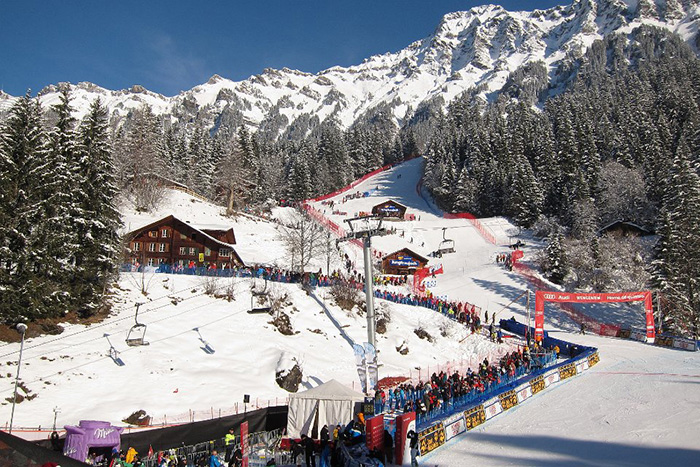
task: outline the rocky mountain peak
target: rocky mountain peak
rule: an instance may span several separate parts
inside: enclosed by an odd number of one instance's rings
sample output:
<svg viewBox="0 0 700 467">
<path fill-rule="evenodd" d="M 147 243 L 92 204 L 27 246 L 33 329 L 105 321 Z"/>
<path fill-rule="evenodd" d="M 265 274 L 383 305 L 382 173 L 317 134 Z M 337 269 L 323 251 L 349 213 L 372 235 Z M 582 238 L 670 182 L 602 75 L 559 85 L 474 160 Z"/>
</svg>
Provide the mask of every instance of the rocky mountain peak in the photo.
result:
<svg viewBox="0 0 700 467">
<path fill-rule="evenodd" d="M 190 125 L 196 123 L 212 128 L 220 128 L 223 121 L 232 126 L 244 124 L 254 131 L 264 129 L 266 136 L 273 138 L 288 134 L 291 127 L 296 136 L 310 131 L 327 118 L 336 119 L 344 129 L 377 112 L 387 115 L 398 125 L 425 102 L 440 102 L 445 105 L 468 89 L 477 89 L 480 99 L 494 99 L 513 72 L 531 63 L 542 63 L 552 81 L 557 79 L 556 69 L 562 64 L 579 58 L 594 41 L 614 32 L 628 33 L 641 24 L 650 23 L 677 33 L 694 45 L 700 21 L 700 0 L 574 0 L 569 6 L 558 6 L 545 10 L 511 12 L 498 5 L 485 5 L 444 15 L 432 34 L 414 42 L 398 52 L 375 55 L 354 66 L 332 68 L 313 74 L 285 67 L 279 70 L 269 68 L 238 83 L 214 74 L 207 82 L 169 98 L 136 85 L 125 91 L 110 91 L 95 85 L 82 83 L 76 87 L 82 95 L 77 107 L 87 112 L 89 102 L 99 95 L 103 97 L 114 119 L 126 118 L 130 110 L 146 103 L 158 114 L 167 117 L 174 124 Z M 39 98 L 51 102 L 59 90 L 58 86 L 48 86 L 39 93 Z M 14 98 L 0 94 L 5 106 Z"/>
</svg>

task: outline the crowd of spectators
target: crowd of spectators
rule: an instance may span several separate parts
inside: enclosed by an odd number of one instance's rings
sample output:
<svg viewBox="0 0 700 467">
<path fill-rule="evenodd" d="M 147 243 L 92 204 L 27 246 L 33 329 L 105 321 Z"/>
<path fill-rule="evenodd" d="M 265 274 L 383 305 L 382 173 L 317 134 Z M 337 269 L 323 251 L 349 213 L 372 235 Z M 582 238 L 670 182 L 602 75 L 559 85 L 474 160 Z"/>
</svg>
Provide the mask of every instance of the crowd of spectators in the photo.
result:
<svg viewBox="0 0 700 467">
<path fill-rule="evenodd" d="M 444 372 L 434 373 L 429 380 L 416 383 L 406 382 L 391 388 L 382 388 L 375 392 L 375 411 L 381 412 L 404 411 L 402 412 L 416 411 L 420 423 L 422 418 L 431 418 L 435 415 L 469 403 L 498 390 L 534 369 L 543 367 L 556 360 L 556 353 L 552 350 L 537 348 L 531 353 L 529 347 L 522 347 L 501 357 L 498 362 L 490 363 L 486 358 L 475 371 L 470 368 L 464 373 L 455 372 L 450 375 Z"/>
</svg>

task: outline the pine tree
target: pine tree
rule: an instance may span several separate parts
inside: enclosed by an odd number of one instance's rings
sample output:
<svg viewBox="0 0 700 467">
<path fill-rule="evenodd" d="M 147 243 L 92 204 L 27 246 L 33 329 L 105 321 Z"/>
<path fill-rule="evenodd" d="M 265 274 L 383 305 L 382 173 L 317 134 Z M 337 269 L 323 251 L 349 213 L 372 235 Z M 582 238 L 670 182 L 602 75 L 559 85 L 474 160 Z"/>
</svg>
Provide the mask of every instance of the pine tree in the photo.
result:
<svg viewBox="0 0 700 467">
<path fill-rule="evenodd" d="M 82 286 L 77 290 L 80 309 L 84 314 L 91 314 L 104 304 L 104 298 L 108 283 L 115 270 L 115 265 L 119 255 L 119 240 L 117 231 L 121 222 L 119 213 L 114 204 L 118 193 L 114 180 L 114 168 L 112 162 L 109 140 L 108 111 L 98 98 L 91 104 L 89 112 L 83 120 L 79 129 L 80 172 L 84 181 L 84 195 L 82 209 L 87 220 L 85 227 L 87 234 L 80 239 L 79 255 L 76 261 L 76 282 Z"/>
<path fill-rule="evenodd" d="M 76 121 L 73 117 L 68 88 L 64 87 L 61 91 L 59 103 L 51 107 L 57 116 L 57 122 L 48 134 L 49 143 L 47 157 L 50 162 L 47 167 L 47 182 L 41 187 L 40 194 L 47 202 L 46 220 L 37 226 L 37 233 L 41 235 L 45 250 L 42 256 L 42 271 L 47 277 L 57 281 L 61 278 L 67 292 L 77 285 L 74 276 L 76 261 L 80 248 L 79 243 L 87 234 L 86 226 L 88 222 L 84 213 L 82 204 L 87 196 L 82 189 L 88 181 L 81 175 L 76 132 L 75 129 Z"/>
<path fill-rule="evenodd" d="M 548 237 L 548 241 L 545 250 L 546 260 L 543 268 L 546 273 L 549 280 L 556 284 L 562 284 L 569 273 L 569 264 L 562 244 L 563 240 L 561 233 L 554 233 Z"/>
<path fill-rule="evenodd" d="M 661 224 L 658 230 L 659 238 L 656 248 L 656 259 L 654 263 L 654 279 L 661 292 L 665 294 L 673 308 L 667 313 L 673 320 L 673 327 L 684 334 L 700 335 L 700 176 L 697 168 L 690 164 L 690 154 L 686 141 L 682 139 L 676 152 L 666 185 L 666 190 L 663 201 Z"/>
<path fill-rule="evenodd" d="M 52 311 L 52 306 L 61 295 L 60 289 L 44 278 L 39 270 L 40 257 L 44 252 L 44 246 L 35 226 L 41 226 L 46 218 L 46 200 L 40 192 L 43 185 L 47 182 L 46 137 L 41 124 L 42 112 L 38 102 L 32 100 L 29 93 L 17 100 L 0 134 L 0 318 L 6 323 L 13 323 L 20 319 L 48 316 Z"/>
</svg>

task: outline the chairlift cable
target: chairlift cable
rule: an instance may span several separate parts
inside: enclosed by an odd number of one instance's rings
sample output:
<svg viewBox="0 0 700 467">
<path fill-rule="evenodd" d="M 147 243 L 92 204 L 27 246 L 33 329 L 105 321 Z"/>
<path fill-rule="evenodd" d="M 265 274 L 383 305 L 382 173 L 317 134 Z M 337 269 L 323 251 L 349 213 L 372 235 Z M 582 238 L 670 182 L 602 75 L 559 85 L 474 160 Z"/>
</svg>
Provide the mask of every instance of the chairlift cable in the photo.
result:
<svg viewBox="0 0 700 467">
<path fill-rule="evenodd" d="M 46 380 L 48 378 L 77 369 L 102 360 L 111 359 L 111 357 L 107 355 L 80 364 L 70 368 L 64 369 L 48 375 L 42 376 L 26 383 L 27 385 Z M 198 326 L 199 327 L 210 326 L 208 325 L 214 324 L 240 314 L 245 313 L 245 310 L 239 310 L 205 324 Z M 169 335 L 157 340 L 150 342 L 160 342 L 192 332 L 191 328 L 187 329 L 187 330 L 174 334 Z M 207 303 L 194 308 L 178 314 L 179 315 L 208 305 Z M 123 354 L 136 348 L 128 347 L 118 353 Z M 158 322 L 166 319 L 165 317 Z M 100 339 L 105 338 L 102 335 Z"/>
<path fill-rule="evenodd" d="M 93 325 L 87 328 L 68 335 L 62 335 L 58 337 L 29 346 L 25 345 L 24 350 L 26 351 L 32 349 L 51 343 L 59 341 L 106 326 L 112 325 L 119 322 L 133 319 L 134 318 L 130 315 L 124 317 Z M 158 310 L 166 307 L 172 305 L 171 303 L 167 303 L 157 307 L 139 311 L 143 316 L 143 314 Z M 206 291 L 189 297 L 183 298 L 180 303 L 190 299 L 206 295 Z M 71 344 L 71 347 L 94 341 L 103 338 L 101 335 L 101 337 L 93 339 L 76 344 Z M 1 355 L 0 358 L 2 358 L 16 354 L 20 351 L 18 350 Z M 46 355 L 44 354 L 40 354 L 37 356 Z M 27 358 L 35 358 L 35 356 Z"/>
</svg>

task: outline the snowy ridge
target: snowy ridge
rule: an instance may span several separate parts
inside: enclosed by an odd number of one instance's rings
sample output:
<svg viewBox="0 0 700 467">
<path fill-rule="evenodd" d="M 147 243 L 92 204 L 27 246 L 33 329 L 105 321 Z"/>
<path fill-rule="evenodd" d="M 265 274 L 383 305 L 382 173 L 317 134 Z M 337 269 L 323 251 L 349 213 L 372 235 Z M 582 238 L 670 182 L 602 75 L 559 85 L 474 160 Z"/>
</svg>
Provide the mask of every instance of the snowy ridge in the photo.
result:
<svg viewBox="0 0 700 467">
<path fill-rule="evenodd" d="M 169 117 L 172 122 L 185 122 L 197 115 L 203 116 L 205 125 L 214 128 L 223 120 L 261 130 L 271 137 L 278 137 L 291 128 L 304 132 L 309 120 L 316 117 L 321 121 L 332 116 L 345 128 L 380 107 L 388 109 L 396 124 L 402 124 L 422 102 L 437 98 L 447 103 L 466 90 L 478 86 L 483 97 L 488 98 L 501 89 L 510 73 L 525 64 L 540 61 L 546 64 L 552 80 L 554 70 L 562 61 L 580 57 L 593 41 L 615 32 L 628 32 L 642 24 L 656 25 L 681 35 L 689 44 L 694 45 L 699 18 L 698 0 L 575 0 L 571 5 L 533 11 L 509 12 L 499 6 L 487 5 L 445 15 L 433 34 L 411 44 L 401 51 L 370 57 L 360 64 L 348 67 L 333 67 L 315 74 L 288 69 L 268 69 L 243 81 L 235 82 L 215 75 L 207 82 L 170 98 L 134 85 L 130 90 L 111 91 L 90 83 L 71 85 L 77 117 L 85 114 L 90 103 L 98 96 L 106 103 L 113 118 L 117 121 L 139 106 L 149 104 L 157 114 Z M 50 86 L 39 92 L 43 105 L 49 106 L 58 101 L 57 86 Z M 15 99 L 0 93 L 0 112 Z"/>
</svg>

